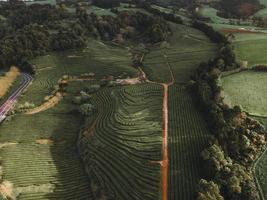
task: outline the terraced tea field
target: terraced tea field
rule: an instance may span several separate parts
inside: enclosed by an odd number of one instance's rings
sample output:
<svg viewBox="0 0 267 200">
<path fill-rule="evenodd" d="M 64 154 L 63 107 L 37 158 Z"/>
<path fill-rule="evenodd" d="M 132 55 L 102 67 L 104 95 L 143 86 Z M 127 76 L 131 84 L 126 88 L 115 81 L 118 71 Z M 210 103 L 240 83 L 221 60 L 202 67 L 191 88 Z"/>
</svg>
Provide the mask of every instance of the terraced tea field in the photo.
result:
<svg viewBox="0 0 267 200">
<path fill-rule="evenodd" d="M 73 96 L 77 95 L 86 86 L 97 83 L 97 80 L 107 77 L 137 77 L 139 72 L 131 66 L 132 62 L 128 49 L 112 46 L 93 40 L 89 42 L 88 48 L 83 51 L 74 51 L 55 53 L 37 58 L 31 61 L 36 66 L 37 74 L 32 84 L 24 95 L 19 99 L 19 103 L 30 102 L 40 106 L 45 96 L 50 95 L 58 81 L 63 75 L 78 76 L 84 73 L 95 73 L 94 80 L 87 82 L 70 82 L 66 90 L 66 94 L 56 106 L 42 112 L 33 115 L 17 114 L 9 121 L 0 125 L 0 143 L 4 145 L 0 150 L 0 154 L 2 158 L 3 178 L 13 184 L 12 193 L 20 200 L 59 199 L 84 200 L 102 199 L 119 200 L 168 200 L 193 200 L 196 190 L 195 186 L 200 177 L 199 154 L 208 141 L 209 133 L 204 122 L 195 107 L 191 97 L 184 87 L 185 83 L 189 81 L 201 61 L 206 61 L 217 53 L 217 47 L 202 33 L 188 26 L 170 23 L 173 31 L 173 35 L 168 42 L 150 47 L 150 52 L 146 55 L 143 69 L 148 78 L 145 83 L 126 86 L 105 87 L 92 96 L 90 100 L 96 106 L 96 113 L 88 117 L 84 125 L 81 117 L 77 112 L 77 107 L 71 103 Z M 82 125 L 82 130 L 78 136 L 79 129 Z M 75 147 L 78 138 L 78 149 Z"/>
<path fill-rule="evenodd" d="M 101 190 L 101 194 L 115 200 L 136 199 L 143 199 L 150 200 L 160 199 L 161 192 L 160 179 L 160 167 L 158 163 L 161 159 L 161 152 L 162 138 L 161 134 L 162 122 L 162 88 L 155 84 L 146 84 L 140 85 L 114 88 L 113 90 L 107 89 L 103 89 L 94 100 L 98 110 L 95 120 L 85 129 L 79 146 L 87 171 L 93 182 Z"/>
<path fill-rule="evenodd" d="M 145 58 L 145 65 L 144 70 L 148 75 L 149 79 L 154 81 L 161 82 L 169 82 L 171 78 L 170 76 L 169 69 L 164 65 L 165 61 L 164 57 L 167 56 L 169 61 L 172 66 L 172 69 L 177 82 L 182 83 L 189 81 L 191 76 L 193 75 L 200 61 L 207 61 L 215 55 L 217 51 L 215 44 L 211 43 L 209 39 L 201 32 L 195 29 L 182 25 L 171 23 L 171 26 L 173 33 L 172 37 L 169 39 L 168 43 L 163 44 L 159 46 L 152 47 L 149 54 Z"/>
<path fill-rule="evenodd" d="M 76 147 L 76 142 L 80 125 L 82 119 L 79 115 L 71 114 L 71 111 L 76 108 L 71 104 L 72 97 L 67 95 L 59 105 L 47 111 L 33 115 L 17 115 L 13 117 L 11 121 L 1 124 L 0 129 L 0 137 L 1 147 L 0 152 L 1 158 L 3 179 L 13 184 L 13 187 L 10 188 L 14 197 L 20 200 L 32 200 L 51 199 L 60 200 L 73 199 L 90 200 L 94 198 L 91 189 L 90 180 L 83 170 L 83 166 L 78 154 Z M 77 96 L 82 86 L 72 88 L 70 84 L 70 88 Z"/>
<path fill-rule="evenodd" d="M 191 95 L 180 85 L 175 85 L 170 87 L 169 92 L 169 167 L 169 189 L 168 200 L 191 200 L 195 199 L 196 186 L 201 176 L 201 170 L 199 153 L 206 147 L 210 134 L 210 133 L 202 117 L 194 106 Z"/>
<path fill-rule="evenodd" d="M 50 95 L 54 88 L 60 78 L 64 75 L 78 76 L 84 73 L 88 73 L 92 72 L 95 73 L 95 78 L 99 79 L 109 75 L 116 76 L 123 75 L 121 74 L 126 73 L 130 76 L 135 76 L 138 71 L 131 67 L 131 56 L 127 50 L 123 48 L 108 46 L 103 43 L 99 42 L 95 40 L 91 40 L 88 48 L 83 51 L 73 51 L 58 53 L 52 53 L 48 55 L 39 57 L 31 61 L 35 65 L 37 69 L 37 73 L 34 81 L 32 86 L 27 90 L 29 91 L 27 95 L 23 97 L 21 101 L 28 101 L 33 103 L 36 105 L 40 105 L 42 102 L 45 96 Z"/>
</svg>

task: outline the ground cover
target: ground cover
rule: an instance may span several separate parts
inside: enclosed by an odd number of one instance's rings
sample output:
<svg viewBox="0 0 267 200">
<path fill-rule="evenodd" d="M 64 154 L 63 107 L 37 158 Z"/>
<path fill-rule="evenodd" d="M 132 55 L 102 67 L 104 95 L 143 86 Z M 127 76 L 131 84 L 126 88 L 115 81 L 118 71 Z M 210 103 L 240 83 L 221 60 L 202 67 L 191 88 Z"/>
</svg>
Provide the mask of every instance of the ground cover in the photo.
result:
<svg viewBox="0 0 267 200">
<path fill-rule="evenodd" d="M 211 42 L 203 33 L 195 29 L 182 25 L 171 23 L 173 34 L 168 43 L 164 43 L 159 46 L 152 47 L 149 54 L 145 58 L 144 66 L 144 70 L 148 75 L 151 80 L 162 82 L 170 82 L 170 75 L 168 67 L 166 64 L 166 58 L 171 65 L 177 83 L 178 82 L 185 82 L 190 80 L 190 78 L 194 73 L 200 61 L 206 61 L 211 58 L 216 54 L 216 45 Z"/>
<path fill-rule="evenodd" d="M 83 118 L 79 115 L 75 114 L 76 107 L 71 103 L 73 96 L 67 95 L 59 104 L 47 111 L 33 115 L 29 115 L 19 114 L 14 116 L 11 121 L 7 121 L 0 126 L 0 143 L 4 145 L 0 150 L 2 168 L 3 180 L 8 181 L 13 184 L 12 191 L 14 196 L 21 200 L 26 200 L 33 199 L 37 200 L 46 199 L 54 199 L 58 200 L 73 199 L 89 200 L 93 199 L 89 178 L 84 172 L 82 163 L 78 155 L 76 148 L 76 143 L 78 132 Z M 85 83 L 82 83 L 77 87 L 78 82 L 73 88 L 70 84 L 70 89 L 73 95 L 77 95 Z"/>
<path fill-rule="evenodd" d="M 179 199 L 188 200 L 195 199 L 196 186 L 201 176 L 200 152 L 206 147 L 210 134 L 205 122 L 195 107 L 190 94 L 180 85 L 175 85 L 170 87 L 169 92 L 169 191 L 169 200 L 175 200 Z"/>
<path fill-rule="evenodd" d="M 99 79 L 108 76 L 119 76 L 124 73 L 130 76 L 136 76 L 138 71 L 131 67 L 131 56 L 126 49 L 113 46 L 109 46 L 94 40 L 90 40 L 88 48 L 82 51 L 72 51 L 57 53 L 51 53 L 48 55 L 38 57 L 30 62 L 35 65 L 37 69 L 37 73 L 33 82 L 33 83 L 29 89 L 28 87 L 29 93 L 22 98 L 22 101 L 27 101 L 35 104 L 36 106 L 41 104 L 45 96 L 50 95 L 58 81 L 63 75 L 78 76 L 82 74 L 87 73 L 93 72 L 95 74 L 95 78 Z"/>
<path fill-rule="evenodd" d="M 267 83 L 267 72 L 261 72 L 247 71 L 222 78 L 222 83 L 225 93 L 225 101 L 229 103 L 234 106 L 235 105 L 241 105 L 245 110 L 251 114 L 267 116 L 267 106 L 266 102 L 267 94 L 267 90 L 265 86 Z"/>
<path fill-rule="evenodd" d="M 103 89 L 93 99 L 97 109 L 94 120 L 90 116 L 82 134 L 79 146 L 88 173 L 97 187 L 101 190 L 100 194 L 107 196 L 114 200 L 137 199 L 143 199 L 150 200 L 160 199 L 161 192 L 160 179 L 160 167 L 159 162 L 161 158 L 162 132 L 162 89 L 159 85 L 153 84 L 138 85 Z"/>
</svg>

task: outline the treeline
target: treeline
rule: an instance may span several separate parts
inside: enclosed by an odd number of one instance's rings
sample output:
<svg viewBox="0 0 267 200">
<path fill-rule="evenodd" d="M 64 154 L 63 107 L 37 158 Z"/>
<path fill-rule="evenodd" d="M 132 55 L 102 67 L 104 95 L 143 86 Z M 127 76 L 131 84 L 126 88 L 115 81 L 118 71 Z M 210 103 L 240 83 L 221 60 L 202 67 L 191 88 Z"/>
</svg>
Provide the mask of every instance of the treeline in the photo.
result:
<svg viewBox="0 0 267 200">
<path fill-rule="evenodd" d="M 93 0 L 93 4 L 99 7 L 106 8 L 119 7 L 120 5 L 121 0 Z"/>
<path fill-rule="evenodd" d="M 220 83 L 220 79 L 221 71 L 231 69 L 238 66 L 235 61 L 231 63 L 231 67 L 227 66 L 228 61 L 224 53 L 220 53 L 218 57 L 206 63 L 201 63 L 194 78 L 195 82 L 193 89 L 198 101 L 197 102 L 204 115 L 213 134 L 214 134 L 210 146 L 201 153 L 205 175 L 205 179 L 201 180 L 199 185 L 198 200 L 204 200 L 208 199 L 219 200 L 256 200 L 260 199 L 258 192 L 253 179 L 252 168 L 253 163 L 262 152 L 266 141 L 265 136 L 266 132 L 264 127 L 256 121 L 248 117 L 246 113 L 238 106 L 232 108 L 223 101 L 223 92 Z M 221 49 L 225 49 L 229 44 L 229 40 L 222 39 Z"/>
<path fill-rule="evenodd" d="M 144 1 L 136 0 L 135 3 L 136 6 L 140 8 L 142 8 L 146 10 L 151 13 L 152 13 L 157 16 L 160 16 L 166 20 L 169 21 L 180 24 L 183 24 L 183 21 L 181 17 L 176 15 L 173 13 L 169 13 L 163 12 L 157 9 L 152 7 L 151 5 L 153 5 L 148 1 Z"/>
<path fill-rule="evenodd" d="M 218 44 L 220 48 L 219 50 L 219 54 L 218 59 L 216 59 L 214 64 L 216 65 L 219 70 L 223 71 L 232 70 L 238 68 L 239 66 L 238 62 L 237 62 L 233 44 L 232 45 L 231 37 L 228 37 L 221 33 L 215 30 L 210 26 L 202 22 L 195 20 L 192 24 L 193 27 L 205 33 L 210 39 L 212 41 Z M 213 63 L 209 64 L 212 65 Z"/>
<path fill-rule="evenodd" d="M 29 72 L 33 72 L 33 68 L 27 61 L 37 56 L 42 55 L 50 51 L 62 51 L 70 49 L 76 49 L 86 47 L 88 37 L 93 37 L 107 41 L 122 42 L 125 40 L 138 40 L 144 42 L 155 43 L 165 40 L 171 34 L 171 30 L 168 24 L 162 17 L 154 16 L 154 17 L 138 12 L 117 12 L 117 16 L 98 16 L 94 13 L 88 14 L 87 9 L 81 6 L 77 6 L 75 13 L 69 13 L 63 4 L 54 6 L 50 5 L 40 5 L 34 4 L 28 7 L 22 2 L 17 5 L 6 3 L 0 9 L 1 13 L 7 20 L 0 24 L 0 68 L 10 67 L 12 65 L 16 65 L 21 69 Z"/>
<path fill-rule="evenodd" d="M 217 14 L 225 18 L 246 18 L 252 15 L 260 9 L 263 7 L 260 4 L 259 0 L 223 0 L 218 3 L 219 9 L 222 11 Z"/>
<path fill-rule="evenodd" d="M 171 30 L 169 25 L 162 17 L 158 16 L 150 16 L 143 13 L 139 12 L 124 11 L 120 12 L 116 9 L 111 10 L 117 14 L 116 17 L 110 16 L 97 16 L 92 13 L 88 15 L 85 9 L 79 8 L 77 11 L 77 13 L 80 23 L 87 32 L 92 32 L 97 35 L 103 40 L 123 41 L 126 39 L 139 40 L 143 42 L 154 43 L 166 40 L 169 35 L 171 34 Z"/>
</svg>

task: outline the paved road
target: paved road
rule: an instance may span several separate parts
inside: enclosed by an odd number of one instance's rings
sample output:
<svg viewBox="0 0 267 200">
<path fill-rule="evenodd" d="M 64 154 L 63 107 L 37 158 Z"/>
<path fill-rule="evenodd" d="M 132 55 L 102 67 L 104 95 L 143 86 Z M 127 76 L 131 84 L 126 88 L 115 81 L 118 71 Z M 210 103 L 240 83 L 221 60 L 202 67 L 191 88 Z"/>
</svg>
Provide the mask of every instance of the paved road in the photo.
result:
<svg viewBox="0 0 267 200">
<path fill-rule="evenodd" d="M 32 77 L 29 74 L 23 73 L 20 75 L 22 76 L 22 80 L 19 86 L 18 87 L 10 96 L 0 107 L 0 124 L 5 119 L 8 112 L 15 106 L 17 98 L 32 81 Z"/>
</svg>

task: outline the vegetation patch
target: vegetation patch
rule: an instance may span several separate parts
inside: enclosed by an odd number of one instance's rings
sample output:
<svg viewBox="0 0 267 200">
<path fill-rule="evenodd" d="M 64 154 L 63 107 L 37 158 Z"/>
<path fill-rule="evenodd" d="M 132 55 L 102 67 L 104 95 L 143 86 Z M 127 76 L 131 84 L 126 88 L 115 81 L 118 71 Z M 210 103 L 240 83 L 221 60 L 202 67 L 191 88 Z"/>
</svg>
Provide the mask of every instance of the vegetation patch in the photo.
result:
<svg viewBox="0 0 267 200">
<path fill-rule="evenodd" d="M 78 145 L 88 174 L 91 178 L 93 187 L 95 190 L 96 198 L 100 198 L 104 196 L 111 199 L 121 200 L 130 199 L 149 199 L 154 200 L 159 198 L 161 193 L 160 182 L 160 165 L 153 162 L 161 160 L 162 126 L 162 89 L 159 85 L 153 84 L 143 84 L 141 85 L 107 88 L 100 91 L 93 97 L 93 105 L 95 105 L 96 113 L 88 113 L 86 123 L 80 134 Z"/>
<path fill-rule="evenodd" d="M 267 116 L 266 101 L 266 96 L 267 92 L 266 87 L 264 87 L 267 83 L 267 73 L 263 72 L 245 71 L 247 72 L 242 72 L 229 76 L 223 78 L 222 83 L 225 93 L 225 101 L 231 105 L 241 105 L 245 111 L 252 115 Z"/>
<path fill-rule="evenodd" d="M 18 69 L 19 68 L 13 67 L 11 67 L 8 72 L 5 73 L 4 76 L 0 77 L 0 99 L 3 98 L 16 79 L 20 73 Z"/>
</svg>

